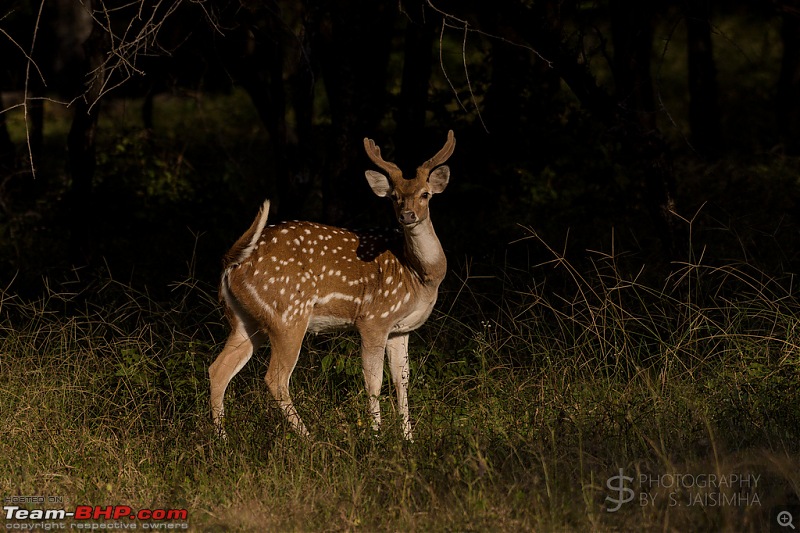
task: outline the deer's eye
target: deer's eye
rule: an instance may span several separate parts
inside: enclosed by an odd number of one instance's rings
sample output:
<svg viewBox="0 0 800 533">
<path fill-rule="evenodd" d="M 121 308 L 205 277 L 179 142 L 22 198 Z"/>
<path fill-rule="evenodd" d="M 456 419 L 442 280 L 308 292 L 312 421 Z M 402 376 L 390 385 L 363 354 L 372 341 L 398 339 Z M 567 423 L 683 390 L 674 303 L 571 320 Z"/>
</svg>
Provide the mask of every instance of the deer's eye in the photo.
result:
<svg viewBox="0 0 800 533">
<path fill-rule="evenodd" d="M 421 194 L 421 198 L 426 200 L 429 199 L 430 195 L 430 193 L 426 191 Z"/>
</svg>

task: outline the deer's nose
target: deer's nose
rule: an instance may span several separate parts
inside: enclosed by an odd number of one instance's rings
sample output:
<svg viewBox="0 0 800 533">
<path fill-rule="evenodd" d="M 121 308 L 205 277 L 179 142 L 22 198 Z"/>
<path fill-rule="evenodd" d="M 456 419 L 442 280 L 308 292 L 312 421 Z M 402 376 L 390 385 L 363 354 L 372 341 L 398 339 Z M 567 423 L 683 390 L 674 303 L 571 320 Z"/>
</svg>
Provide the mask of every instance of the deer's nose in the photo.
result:
<svg viewBox="0 0 800 533">
<path fill-rule="evenodd" d="M 406 225 L 415 223 L 417 221 L 417 217 L 414 212 L 409 210 L 410 211 L 404 211 L 399 215 L 399 219 L 400 223 Z"/>
</svg>

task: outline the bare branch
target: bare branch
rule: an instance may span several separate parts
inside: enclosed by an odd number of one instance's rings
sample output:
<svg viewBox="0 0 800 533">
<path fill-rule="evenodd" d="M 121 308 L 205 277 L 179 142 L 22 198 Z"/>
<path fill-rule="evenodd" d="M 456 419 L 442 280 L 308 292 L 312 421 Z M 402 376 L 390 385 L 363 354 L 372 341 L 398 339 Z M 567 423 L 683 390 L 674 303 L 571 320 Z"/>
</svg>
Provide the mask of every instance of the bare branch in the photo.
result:
<svg viewBox="0 0 800 533">
<path fill-rule="evenodd" d="M 524 43 L 513 41 L 502 36 L 490 33 L 474 27 L 469 27 L 468 22 L 440 9 L 433 4 L 432 0 L 426 0 L 428 5 L 435 11 L 443 16 L 444 19 L 443 24 L 456 29 L 464 29 L 486 37 L 490 39 L 502 42 L 509 45 L 527 50 L 534 54 L 538 58 L 545 62 L 547 66 L 552 68 L 552 61 L 547 58 L 536 49 L 529 45 Z M 456 25 L 446 21 L 451 20 L 460 23 Z"/>
<path fill-rule="evenodd" d="M 30 129 L 28 115 L 29 88 L 31 64 L 35 64 L 32 58 L 42 14 L 45 2 L 45 0 L 42 0 L 40 4 L 36 19 L 29 53 L 25 55 L 27 59 L 26 66 L 24 90 L 24 100 L 23 104 L 25 129 L 26 131 L 26 141 L 28 152 L 30 168 L 32 177 L 36 178 L 36 172 L 33 157 L 33 151 L 30 134 Z M 41 77 L 41 71 L 36 67 L 37 70 Z M 42 76 L 42 83 L 47 84 Z"/>
<path fill-rule="evenodd" d="M 439 45 L 439 54 L 440 66 L 445 77 L 452 91 L 455 96 L 458 103 L 465 112 L 468 112 L 466 108 L 460 98 L 457 91 L 454 86 L 446 70 L 444 65 L 443 54 L 443 39 L 445 27 L 445 18 L 442 22 L 442 27 L 440 32 Z"/>
</svg>

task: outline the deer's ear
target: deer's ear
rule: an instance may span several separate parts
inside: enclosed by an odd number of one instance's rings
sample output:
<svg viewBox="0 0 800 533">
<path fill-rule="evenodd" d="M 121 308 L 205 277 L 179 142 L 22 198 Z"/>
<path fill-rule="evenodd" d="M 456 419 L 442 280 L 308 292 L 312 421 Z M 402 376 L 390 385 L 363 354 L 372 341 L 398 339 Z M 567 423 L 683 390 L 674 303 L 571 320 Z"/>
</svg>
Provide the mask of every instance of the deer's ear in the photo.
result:
<svg viewBox="0 0 800 533">
<path fill-rule="evenodd" d="M 368 183 L 375 194 L 380 197 L 386 197 L 391 193 L 392 187 L 390 181 L 384 174 L 371 170 L 367 170 L 365 173 Z"/>
<path fill-rule="evenodd" d="M 444 191 L 449 181 L 450 173 L 450 168 L 446 165 L 442 165 L 433 170 L 428 177 L 428 181 L 432 193 L 440 193 Z"/>
</svg>

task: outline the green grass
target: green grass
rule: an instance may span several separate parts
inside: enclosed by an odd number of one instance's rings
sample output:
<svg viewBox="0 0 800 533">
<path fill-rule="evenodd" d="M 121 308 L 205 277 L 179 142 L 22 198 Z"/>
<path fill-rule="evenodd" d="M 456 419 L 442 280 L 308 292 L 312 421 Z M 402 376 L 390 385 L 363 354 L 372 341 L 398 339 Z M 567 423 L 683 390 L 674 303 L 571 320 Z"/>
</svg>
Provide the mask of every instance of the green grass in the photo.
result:
<svg viewBox="0 0 800 533">
<path fill-rule="evenodd" d="M 497 267 L 494 277 L 472 276 L 468 267 L 454 267 L 435 314 L 412 340 L 413 374 L 410 395 L 416 442 L 403 442 L 385 383 L 386 426 L 378 436 L 370 432 L 355 339 L 349 335 L 309 337 L 291 386 L 296 403 L 315 439 L 306 442 L 290 432 L 263 385 L 268 351 L 259 352 L 231 384 L 227 398 L 229 442 L 216 440 L 208 414 L 207 368 L 220 349 L 226 332 L 212 288 L 191 280 L 175 285 L 169 305 L 117 282 L 66 284 L 39 299 L 24 301 L 9 288 L 0 294 L 0 410 L 5 416 L 0 442 L 0 495 L 61 495 L 68 510 L 77 505 L 129 505 L 134 508 L 187 508 L 192 530 L 258 530 L 471 531 L 764 530 L 772 506 L 798 501 L 800 478 L 797 467 L 800 426 L 799 304 L 791 278 L 771 278 L 745 264 L 687 264 L 659 284 L 641 281 L 645 273 L 624 274 L 623 257 L 597 253 L 584 269 L 553 252 L 553 261 L 524 270 Z M 757 493 L 759 505 L 686 505 L 682 502 L 711 489 L 631 488 L 657 496 L 655 505 L 628 504 L 610 514 L 607 480 L 623 469 L 628 476 L 736 474 L 761 476 L 751 493 L 741 487 L 723 489 L 724 494 Z M 682 505 L 669 506 L 670 492 Z"/>
</svg>

